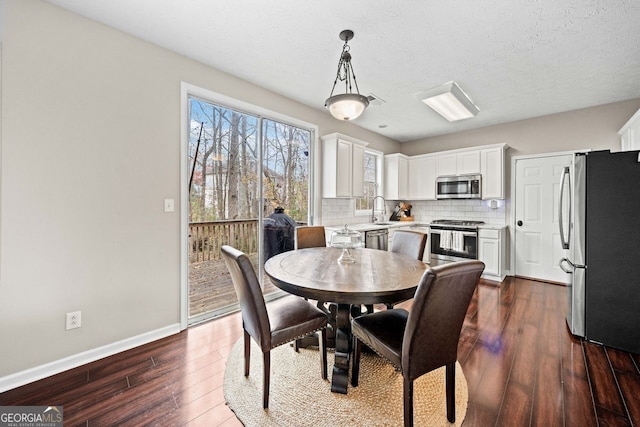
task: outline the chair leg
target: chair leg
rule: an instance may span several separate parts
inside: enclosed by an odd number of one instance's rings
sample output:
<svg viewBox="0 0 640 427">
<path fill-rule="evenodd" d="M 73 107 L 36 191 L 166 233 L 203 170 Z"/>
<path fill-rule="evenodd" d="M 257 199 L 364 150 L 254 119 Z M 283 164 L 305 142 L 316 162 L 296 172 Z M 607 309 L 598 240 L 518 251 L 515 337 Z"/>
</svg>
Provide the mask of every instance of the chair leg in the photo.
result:
<svg viewBox="0 0 640 427">
<path fill-rule="evenodd" d="M 299 352 L 300 345 L 301 339 L 297 339 L 295 340 L 294 341 L 294 348 L 295 352 Z"/>
<path fill-rule="evenodd" d="M 448 422 L 455 423 L 455 361 L 454 363 L 446 365 L 446 397 L 447 415 Z"/>
<path fill-rule="evenodd" d="M 359 380 L 359 372 L 361 352 L 361 343 L 359 339 L 353 334 L 353 347 L 352 376 L 351 383 L 353 387 L 358 386 Z"/>
<path fill-rule="evenodd" d="M 403 377 L 403 396 L 404 400 L 403 404 L 404 408 L 404 427 L 413 427 L 413 381 L 409 380 L 405 377 Z"/>
<path fill-rule="evenodd" d="M 263 367 L 264 365 L 263 374 L 263 408 L 266 409 L 268 408 L 269 399 L 270 377 L 270 351 L 263 352 Z"/>
<path fill-rule="evenodd" d="M 250 340 L 251 340 L 250 336 L 246 330 L 244 332 L 244 357 L 245 361 L 244 372 L 245 377 L 249 376 L 250 366 L 250 348 L 251 344 Z"/>
<path fill-rule="evenodd" d="M 327 366 L 327 329 L 323 328 L 320 335 L 319 340 L 319 348 L 321 359 L 321 373 L 322 379 L 327 379 L 328 375 Z"/>
</svg>

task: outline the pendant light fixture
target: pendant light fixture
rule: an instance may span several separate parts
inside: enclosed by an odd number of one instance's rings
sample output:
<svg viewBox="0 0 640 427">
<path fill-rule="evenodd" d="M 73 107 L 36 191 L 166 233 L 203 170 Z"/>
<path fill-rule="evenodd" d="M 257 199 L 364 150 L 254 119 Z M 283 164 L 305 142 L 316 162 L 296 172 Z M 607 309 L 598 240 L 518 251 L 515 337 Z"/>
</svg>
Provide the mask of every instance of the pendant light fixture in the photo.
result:
<svg viewBox="0 0 640 427">
<path fill-rule="evenodd" d="M 349 40 L 353 39 L 354 35 L 353 31 L 349 30 L 344 30 L 339 35 L 340 39 L 345 42 L 342 51 L 338 65 L 337 73 L 330 96 L 325 102 L 325 106 L 336 119 L 347 121 L 352 120 L 360 116 L 369 103 L 367 96 L 360 95 L 356 79 L 351 62 L 350 48 L 348 45 Z M 334 95 L 335 88 L 338 80 L 345 82 L 345 94 Z M 353 92 L 352 83 L 355 87 L 356 93 Z"/>
</svg>

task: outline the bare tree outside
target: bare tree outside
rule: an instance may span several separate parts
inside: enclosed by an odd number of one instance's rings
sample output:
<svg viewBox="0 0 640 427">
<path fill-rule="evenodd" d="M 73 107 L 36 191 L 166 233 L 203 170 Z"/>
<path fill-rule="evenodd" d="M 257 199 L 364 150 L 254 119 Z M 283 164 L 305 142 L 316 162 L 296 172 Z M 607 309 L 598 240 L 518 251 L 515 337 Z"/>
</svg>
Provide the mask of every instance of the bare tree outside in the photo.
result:
<svg viewBox="0 0 640 427">
<path fill-rule="evenodd" d="M 189 140 L 189 160 L 193 176 L 190 192 L 190 222 L 198 222 L 234 219 L 247 219 L 256 217 L 255 204 L 257 189 L 257 159 L 258 117 L 252 116 L 191 98 L 191 128 Z"/>
<path fill-rule="evenodd" d="M 192 97 L 189 100 L 190 114 L 190 131 L 188 143 L 189 178 L 189 318 L 199 318 L 213 312 L 224 312 L 238 302 L 228 272 L 220 256 L 220 245 L 230 244 L 245 252 L 256 266 L 260 261 L 260 215 L 266 218 L 274 212 L 276 207 L 281 207 L 296 221 L 306 223 L 308 219 L 310 155 L 313 132 L 295 126 L 235 110 Z M 264 294 L 278 290 L 267 279 L 263 278 Z"/>
<path fill-rule="evenodd" d="M 267 217 L 275 207 L 282 206 L 289 215 L 299 222 L 306 222 L 308 214 L 309 162 L 311 132 L 294 126 L 262 118 L 262 171 L 263 199 L 261 204 L 257 203 L 258 195 L 258 129 L 260 118 L 219 106 L 197 99 L 191 99 L 191 128 L 189 142 L 189 159 L 193 177 L 190 193 L 190 222 L 196 222 L 235 219 L 249 219 L 258 217 L 256 209 L 259 205 Z"/>
<path fill-rule="evenodd" d="M 311 133 L 307 130 L 302 129 L 289 125 L 265 119 L 263 123 L 263 196 L 264 200 L 263 213 L 266 216 L 279 206 L 283 207 L 288 215 L 300 222 L 306 222 L 308 217 L 309 167 L 309 158 Z"/>
</svg>

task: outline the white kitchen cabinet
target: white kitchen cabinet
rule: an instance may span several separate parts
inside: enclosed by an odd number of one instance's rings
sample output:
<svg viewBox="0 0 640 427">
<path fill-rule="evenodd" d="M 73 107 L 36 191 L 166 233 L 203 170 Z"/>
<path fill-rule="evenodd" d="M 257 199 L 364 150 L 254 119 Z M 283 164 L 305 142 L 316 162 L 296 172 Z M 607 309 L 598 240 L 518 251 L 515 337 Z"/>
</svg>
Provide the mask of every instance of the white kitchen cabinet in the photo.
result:
<svg viewBox="0 0 640 427">
<path fill-rule="evenodd" d="M 365 147 L 368 143 L 339 134 L 335 133 L 322 137 L 322 198 L 341 198 L 362 197 L 364 194 L 364 153 Z"/>
<path fill-rule="evenodd" d="M 471 174 L 476 174 L 480 173 L 480 152 L 476 150 L 470 150 L 472 151 L 462 152 L 457 154 L 457 165 L 458 175 Z"/>
<path fill-rule="evenodd" d="M 482 180 L 482 199 L 505 199 L 504 188 L 504 161 L 506 145 L 502 144 L 495 147 L 480 150 L 480 160 Z"/>
<path fill-rule="evenodd" d="M 627 151 L 640 150 L 640 110 L 638 110 L 617 133 L 620 135 L 621 141 L 621 151 Z"/>
<path fill-rule="evenodd" d="M 408 198 L 411 200 L 436 200 L 436 177 L 438 176 L 437 167 L 437 156 L 433 155 L 420 155 L 410 157 L 408 163 L 409 167 L 408 180 L 408 185 L 409 191 Z"/>
<path fill-rule="evenodd" d="M 503 281 L 505 275 L 504 270 L 505 244 L 504 229 L 488 229 L 480 228 L 478 231 L 478 258 L 485 263 L 485 267 L 482 277 L 491 280 Z"/>
<path fill-rule="evenodd" d="M 385 197 L 392 200 L 398 199 L 419 200 L 436 200 L 436 178 L 440 176 L 478 174 L 482 174 L 482 199 L 504 199 L 505 195 L 504 187 L 505 183 L 504 174 L 506 144 L 495 144 L 476 147 L 472 149 L 462 149 L 412 156 L 406 156 L 398 153 L 385 156 Z M 405 181 L 405 175 L 401 172 L 406 160 L 408 167 L 408 173 L 406 177 L 408 184 L 408 192 L 402 188 Z"/>
<path fill-rule="evenodd" d="M 364 197 L 364 163 L 365 145 L 367 144 L 361 145 L 356 143 L 352 143 L 352 167 L 351 171 L 352 183 L 352 197 Z"/>
<path fill-rule="evenodd" d="M 437 173 L 440 176 L 457 175 L 476 174 L 480 173 L 480 152 L 477 150 L 467 150 L 463 151 L 437 155 L 438 160 Z"/>
<path fill-rule="evenodd" d="M 457 157 L 455 153 L 451 153 L 447 154 L 442 154 L 437 156 L 437 172 L 439 176 L 457 175 Z"/>
<path fill-rule="evenodd" d="M 384 182 L 384 197 L 388 200 L 401 200 L 409 198 L 409 158 L 405 155 L 397 153 L 384 156 L 385 165 L 384 170 L 385 177 Z"/>
</svg>

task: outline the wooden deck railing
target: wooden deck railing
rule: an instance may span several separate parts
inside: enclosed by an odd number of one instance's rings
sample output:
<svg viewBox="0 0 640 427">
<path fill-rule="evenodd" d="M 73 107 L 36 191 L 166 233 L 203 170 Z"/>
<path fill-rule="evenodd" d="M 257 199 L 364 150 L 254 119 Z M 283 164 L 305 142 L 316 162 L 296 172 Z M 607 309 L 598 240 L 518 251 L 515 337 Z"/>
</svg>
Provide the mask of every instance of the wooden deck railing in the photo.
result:
<svg viewBox="0 0 640 427">
<path fill-rule="evenodd" d="M 249 219 L 247 220 L 230 220 L 207 222 L 195 222 L 189 224 L 190 241 L 189 242 L 189 259 L 191 263 L 212 260 L 221 259 L 220 251 L 221 245 L 230 245 L 248 254 L 258 252 L 258 219 Z"/>
</svg>

